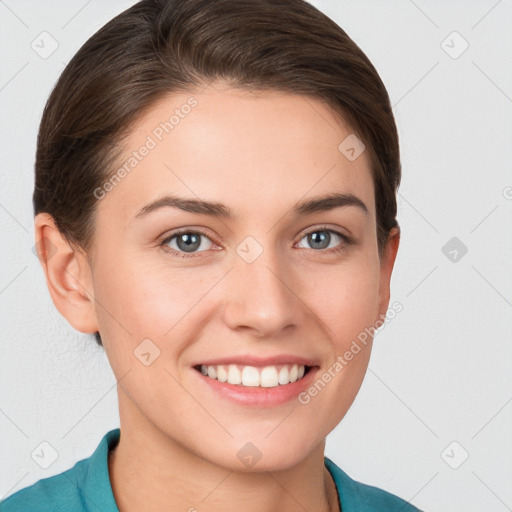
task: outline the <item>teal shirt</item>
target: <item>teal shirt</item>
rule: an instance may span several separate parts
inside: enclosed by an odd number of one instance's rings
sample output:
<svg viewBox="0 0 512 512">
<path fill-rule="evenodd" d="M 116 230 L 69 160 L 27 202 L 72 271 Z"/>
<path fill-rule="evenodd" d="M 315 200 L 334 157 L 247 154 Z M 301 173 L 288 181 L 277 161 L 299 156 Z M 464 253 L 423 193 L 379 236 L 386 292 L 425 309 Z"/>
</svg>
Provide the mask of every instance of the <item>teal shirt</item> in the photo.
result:
<svg viewBox="0 0 512 512">
<path fill-rule="evenodd" d="M 114 497 L 110 483 L 108 468 L 108 452 L 118 444 L 121 429 L 117 428 L 110 431 L 104 436 L 95 451 L 89 458 L 79 461 L 71 468 L 57 475 L 40 480 L 34 484 L 15 493 L 0 502 L 0 512 L 119 512 Z M 341 503 L 342 512 L 418 512 L 418 509 L 405 501 L 381 489 L 363 484 L 352 479 L 328 458 L 324 457 L 325 465 L 335 482 Z"/>
</svg>

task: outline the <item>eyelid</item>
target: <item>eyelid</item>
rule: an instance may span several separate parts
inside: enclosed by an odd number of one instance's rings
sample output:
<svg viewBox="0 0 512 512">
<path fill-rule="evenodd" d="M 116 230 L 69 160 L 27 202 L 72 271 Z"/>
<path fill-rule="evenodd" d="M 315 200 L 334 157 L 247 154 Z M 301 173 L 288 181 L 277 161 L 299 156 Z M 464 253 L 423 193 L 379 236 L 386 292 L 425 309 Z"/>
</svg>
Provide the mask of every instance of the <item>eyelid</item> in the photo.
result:
<svg viewBox="0 0 512 512">
<path fill-rule="evenodd" d="M 299 236 L 299 241 L 305 236 L 311 233 L 318 231 L 330 231 L 335 233 L 339 235 L 343 238 L 350 239 L 351 237 L 350 233 L 345 233 L 347 230 L 337 226 L 335 227 L 329 225 L 325 225 L 319 224 L 321 225 L 314 225 L 304 229 Z"/>
<path fill-rule="evenodd" d="M 200 234 L 208 238 L 213 241 L 212 237 L 206 230 L 202 228 L 190 227 L 183 228 L 179 228 L 166 235 L 162 237 L 162 241 L 167 241 L 181 234 L 186 233 L 191 233 Z"/>
</svg>

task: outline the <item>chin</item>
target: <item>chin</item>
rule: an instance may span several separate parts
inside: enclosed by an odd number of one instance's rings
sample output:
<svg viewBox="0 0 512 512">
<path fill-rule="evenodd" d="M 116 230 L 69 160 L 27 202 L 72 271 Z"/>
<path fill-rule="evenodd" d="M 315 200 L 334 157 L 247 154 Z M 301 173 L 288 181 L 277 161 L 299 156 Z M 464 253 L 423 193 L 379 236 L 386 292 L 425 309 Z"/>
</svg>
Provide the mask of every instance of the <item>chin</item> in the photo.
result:
<svg viewBox="0 0 512 512">
<path fill-rule="evenodd" d="M 223 467 L 231 471 L 245 473 L 271 472 L 288 470 L 303 461 L 315 447 L 310 445 L 304 440 L 297 439 L 295 443 L 287 443 L 277 436 L 275 442 L 271 441 L 261 442 L 248 440 L 239 442 L 233 440 L 220 446 L 218 455 L 210 449 L 203 453 L 203 457 L 212 463 Z M 317 445 L 319 449 L 323 448 Z"/>
</svg>

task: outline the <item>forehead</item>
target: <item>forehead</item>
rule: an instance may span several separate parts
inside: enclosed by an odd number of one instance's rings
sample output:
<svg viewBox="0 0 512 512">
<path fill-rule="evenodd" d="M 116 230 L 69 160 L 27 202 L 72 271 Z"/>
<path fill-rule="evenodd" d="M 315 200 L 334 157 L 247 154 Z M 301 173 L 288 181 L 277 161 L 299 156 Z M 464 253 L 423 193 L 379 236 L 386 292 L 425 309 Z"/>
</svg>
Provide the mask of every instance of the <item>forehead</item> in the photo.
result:
<svg viewBox="0 0 512 512">
<path fill-rule="evenodd" d="M 229 205 L 230 209 L 241 216 L 262 215 L 262 210 L 278 213 L 286 206 L 308 197 L 335 192 L 353 193 L 364 201 L 370 213 L 374 215 L 373 185 L 368 152 L 364 151 L 355 159 L 347 157 L 346 148 L 358 143 L 350 128 L 322 102 L 314 98 L 280 92 L 245 91 L 224 86 L 214 86 L 201 91 L 169 94 L 153 105 L 136 123 L 126 138 L 123 153 L 117 163 L 128 171 L 120 182 L 108 195 L 103 207 L 111 203 L 121 203 L 126 222 L 138 212 L 143 204 L 167 193 L 218 201 Z M 362 149 L 355 145 L 355 152 Z"/>
</svg>

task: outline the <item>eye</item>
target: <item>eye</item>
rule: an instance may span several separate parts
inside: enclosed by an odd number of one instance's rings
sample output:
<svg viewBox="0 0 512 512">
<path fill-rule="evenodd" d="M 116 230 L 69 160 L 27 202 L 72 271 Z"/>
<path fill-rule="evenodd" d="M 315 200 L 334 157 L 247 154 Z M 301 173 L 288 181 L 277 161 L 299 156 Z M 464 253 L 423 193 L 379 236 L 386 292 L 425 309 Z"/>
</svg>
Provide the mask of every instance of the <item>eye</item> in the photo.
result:
<svg viewBox="0 0 512 512">
<path fill-rule="evenodd" d="M 346 245 L 350 245 L 352 241 L 349 237 L 335 230 L 321 227 L 307 233 L 301 240 L 306 239 L 307 243 L 314 249 L 320 250 L 327 249 L 332 249 L 324 252 L 340 252 Z M 335 241 L 338 240 L 337 244 L 335 243 L 334 249 L 330 242 L 337 242 Z M 338 242 L 342 239 L 342 243 Z"/>
<path fill-rule="evenodd" d="M 195 231 L 188 229 L 173 233 L 160 242 L 160 246 L 164 247 L 164 249 L 174 254 L 182 257 L 195 256 L 195 253 L 204 251 L 210 249 L 213 243 L 205 233 L 201 231 Z M 209 240 L 210 244 L 204 244 L 203 239 Z"/>
<path fill-rule="evenodd" d="M 200 230 L 182 229 L 182 230 L 172 233 L 163 239 L 159 244 L 165 251 L 180 257 L 194 257 L 199 255 L 198 253 L 211 249 L 214 244 L 205 232 Z M 305 234 L 301 239 L 301 241 L 305 239 L 310 244 L 311 248 L 317 252 L 336 253 L 341 251 L 348 245 L 353 244 L 353 241 L 347 236 L 335 230 L 325 227 L 320 227 Z M 334 248 L 330 243 L 335 242 Z M 209 242 L 203 243 L 205 239 Z"/>
</svg>

